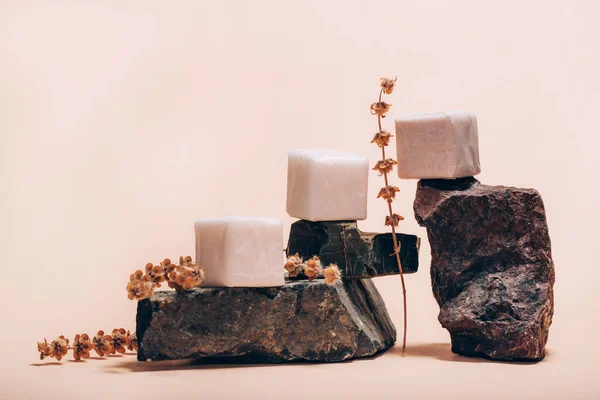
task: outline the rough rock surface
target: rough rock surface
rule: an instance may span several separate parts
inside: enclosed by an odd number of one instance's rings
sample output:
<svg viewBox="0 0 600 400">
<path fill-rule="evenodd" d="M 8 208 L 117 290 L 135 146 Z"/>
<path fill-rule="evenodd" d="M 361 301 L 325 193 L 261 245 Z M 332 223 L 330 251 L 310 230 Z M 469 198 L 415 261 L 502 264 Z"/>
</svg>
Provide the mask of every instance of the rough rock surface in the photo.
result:
<svg viewBox="0 0 600 400">
<path fill-rule="evenodd" d="M 482 185 L 475 178 L 469 177 L 451 181 L 421 180 L 418 185 L 414 208 L 417 221 L 427 229 L 432 255 L 431 276 L 434 295 L 440 307 L 439 322 L 450 332 L 453 352 L 469 356 L 478 356 L 501 360 L 525 360 L 536 361 L 544 358 L 544 350 L 553 313 L 553 286 L 555 278 L 550 243 L 543 202 L 538 192 L 532 189 Z"/>
<path fill-rule="evenodd" d="M 399 274 L 399 271 L 393 248 L 393 239 L 391 233 L 373 233 L 361 232 L 357 227 L 356 221 L 345 221 L 313 222 L 305 220 L 299 220 L 292 224 L 287 250 L 288 256 L 297 253 L 306 259 L 318 254 L 323 265 L 326 266 L 333 262 L 339 266 L 345 279 L 362 279 L 372 277 Z M 400 245 L 400 256 L 404 273 L 415 273 L 418 269 L 418 253 L 420 245 L 420 240 L 417 236 L 397 233 L 396 237 Z"/>
<path fill-rule="evenodd" d="M 137 319 L 137 334 L 139 342 L 138 360 L 191 359 L 206 358 L 219 361 L 261 362 L 273 363 L 299 361 L 338 362 L 353 358 L 370 356 L 390 348 L 396 340 L 396 330 L 389 317 L 384 302 L 371 280 L 340 281 L 330 286 L 319 279 L 312 282 L 304 281 L 287 282 L 285 286 L 270 288 L 202 288 L 180 293 L 172 291 L 157 292 L 150 298 L 138 302 Z"/>
</svg>

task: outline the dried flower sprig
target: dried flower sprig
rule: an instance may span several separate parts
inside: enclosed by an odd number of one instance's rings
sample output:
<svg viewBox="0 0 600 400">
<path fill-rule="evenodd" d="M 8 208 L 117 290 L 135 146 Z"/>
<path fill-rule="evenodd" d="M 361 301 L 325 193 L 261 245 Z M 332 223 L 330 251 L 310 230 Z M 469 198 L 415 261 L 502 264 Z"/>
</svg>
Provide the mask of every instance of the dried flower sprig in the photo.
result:
<svg viewBox="0 0 600 400">
<path fill-rule="evenodd" d="M 129 330 L 128 330 L 126 335 L 129 339 L 129 344 L 127 347 L 128 350 L 137 352 L 138 350 L 138 343 L 136 333 L 131 334 Z"/>
<path fill-rule="evenodd" d="M 51 342 L 49 348 L 50 348 L 49 353 L 50 357 L 52 357 L 60 361 L 62 357 L 66 355 L 69 348 L 69 339 L 67 339 L 62 335 Z"/>
<path fill-rule="evenodd" d="M 100 357 L 112 354 L 121 353 L 125 353 L 126 349 L 137 352 L 138 348 L 137 338 L 135 332 L 132 334 L 124 329 L 120 328 L 112 330 L 112 335 L 105 335 L 101 329 L 91 340 L 88 334 L 84 333 L 75 335 L 72 346 L 69 346 L 69 340 L 62 335 L 58 337 L 49 344 L 45 338 L 43 342 L 38 342 L 37 345 L 41 361 L 47 357 L 54 358 L 59 362 L 68 352 L 68 350 L 72 350 L 72 355 L 74 360 L 78 361 L 89 358 L 93 349 Z"/>
<path fill-rule="evenodd" d="M 179 258 L 179 264 L 175 265 L 169 263 L 166 265 L 167 269 L 168 286 L 179 291 L 184 290 L 188 290 L 194 287 L 200 286 L 204 280 L 204 272 L 200 266 L 192 262 L 192 258 L 189 256 Z"/>
<path fill-rule="evenodd" d="M 370 110 L 371 108 L 371 114 L 373 115 L 377 115 L 379 119 L 380 118 L 385 118 L 385 117 L 391 106 L 391 104 L 386 103 L 380 100 L 381 101 L 372 104 Z"/>
<path fill-rule="evenodd" d="M 400 215 L 395 213 L 394 212 L 390 218 L 390 216 L 386 216 L 385 221 L 385 226 L 391 226 L 396 227 L 399 225 L 399 221 L 405 220 L 403 219 L 405 218 Z"/>
<path fill-rule="evenodd" d="M 390 141 L 390 139 L 393 135 L 389 132 L 385 131 L 380 131 L 382 132 L 377 132 L 374 136 L 371 142 L 372 143 L 376 143 L 379 147 L 383 147 L 388 145 Z"/>
<path fill-rule="evenodd" d="M 98 354 L 98 356 L 102 357 L 113 352 L 112 343 L 112 337 L 109 335 L 105 335 L 104 331 L 100 330 L 93 338 L 92 343 L 94 351 Z"/>
<path fill-rule="evenodd" d="M 38 350 L 40 353 L 40 360 L 42 360 L 47 357 L 52 357 L 51 353 L 50 346 L 47 341 L 47 339 L 44 339 L 44 342 L 38 342 L 37 344 Z"/>
<path fill-rule="evenodd" d="M 382 129 L 382 123 L 381 119 L 385 117 L 391 105 L 381 100 L 384 93 L 389 95 L 393 92 L 397 78 L 392 79 L 386 78 L 380 78 L 380 89 L 378 101 L 370 106 L 371 115 L 377 115 L 378 131 L 373 138 L 371 142 L 377 144 L 381 149 L 382 155 L 382 159 L 377 162 L 373 169 L 379 172 L 379 175 L 384 177 L 385 186 L 380 191 L 377 197 L 384 199 L 387 203 L 389 215 L 385 219 L 385 225 L 391 227 L 395 255 L 399 269 L 402 286 L 404 315 L 402 352 L 404 353 L 406 348 L 407 319 L 406 289 L 400 257 L 400 252 L 395 229 L 403 218 L 402 216 L 393 212 L 392 203 L 400 189 L 398 187 L 390 185 L 388 181 L 388 175 L 393 169 L 397 162 L 391 158 L 386 158 L 386 154 L 385 149 L 389 144 L 390 139 L 393 135 Z"/>
<path fill-rule="evenodd" d="M 130 280 L 126 287 L 128 294 L 128 298 L 132 300 L 142 300 L 149 297 L 153 294 L 155 288 L 161 287 L 161 283 L 166 281 L 169 287 L 173 288 L 179 291 L 186 290 L 200 286 L 204 280 L 204 271 L 200 265 L 192 262 L 192 258 L 189 256 L 184 257 L 180 256 L 178 265 L 173 263 L 167 258 L 157 265 L 150 263 L 146 264 L 145 268 L 145 272 L 138 270 L 130 276 Z"/>
<path fill-rule="evenodd" d="M 386 159 L 379 160 L 373 168 L 373 170 L 374 170 L 378 171 L 380 176 L 385 175 L 389 173 L 393 170 L 393 166 L 397 164 L 397 161 L 394 160 L 390 158 Z M 384 147 L 386 146 L 382 146 L 382 150 Z"/>
<path fill-rule="evenodd" d="M 128 292 L 128 298 L 131 300 L 135 299 L 140 300 L 144 299 L 148 297 L 153 293 L 154 285 L 152 279 L 149 275 L 145 275 L 141 270 L 137 270 L 135 273 L 130 275 L 130 280 L 126 288 Z"/>
<path fill-rule="evenodd" d="M 78 361 L 82 359 L 90 358 L 90 351 L 94 348 L 87 333 L 81 335 L 77 334 L 74 339 L 72 348 L 73 354 L 74 359 Z"/>
<path fill-rule="evenodd" d="M 314 257 L 308 260 L 305 265 L 304 272 L 307 277 L 309 281 L 311 281 L 318 277 L 322 275 L 322 268 L 321 263 L 318 256 L 314 256 Z"/>
<path fill-rule="evenodd" d="M 325 283 L 329 284 L 333 284 L 341 279 L 341 272 L 338 266 L 334 264 L 331 264 L 330 266 L 326 268 L 323 272 L 325 279 Z"/>
<path fill-rule="evenodd" d="M 296 277 L 303 273 L 305 266 L 302 262 L 302 259 L 297 252 L 296 254 L 288 257 L 287 261 L 284 266 L 284 267 L 288 273 L 289 277 Z"/>
<path fill-rule="evenodd" d="M 389 185 L 381 189 L 377 197 L 378 198 L 382 198 L 389 201 L 395 199 L 396 193 L 400 191 L 399 187 Z"/>
<path fill-rule="evenodd" d="M 126 353 L 126 347 L 130 345 L 130 339 L 127 335 L 127 331 L 122 328 L 117 329 L 113 329 L 111 335 L 111 344 L 112 350 L 110 354 L 122 353 Z"/>
<path fill-rule="evenodd" d="M 304 263 L 302 259 L 297 252 L 296 254 L 289 256 L 284 266 L 290 278 L 305 278 L 311 281 L 320 278 L 324 278 L 326 284 L 333 284 L 341 279 L 341 272 L 336 264 L 331 264 L 324 269 L 318 256 L 314 256 Z"/>
<path fill-rule="evenodd" d="M 163 263 L 167 261 L 170 263 L 170 259 L 166 259 L 159 265 L 154 265 L 151 263 L 146 264 L 146 274 L 150 277 L 150 281 L 154 284 L 155 287 L 161 287 L 161 282 L 164 282 L 166 280 L 165 276 L 165 272 Z"/>
<path fill-rule="evenodd" d="M 388 78 L 380 78 L 380 85 L 384 93 L 388 95 L 392 93 L 395 86 L 395 82 L 397 81 L 397 77 L 396 76 L 393 80 Z"/>
</svg>

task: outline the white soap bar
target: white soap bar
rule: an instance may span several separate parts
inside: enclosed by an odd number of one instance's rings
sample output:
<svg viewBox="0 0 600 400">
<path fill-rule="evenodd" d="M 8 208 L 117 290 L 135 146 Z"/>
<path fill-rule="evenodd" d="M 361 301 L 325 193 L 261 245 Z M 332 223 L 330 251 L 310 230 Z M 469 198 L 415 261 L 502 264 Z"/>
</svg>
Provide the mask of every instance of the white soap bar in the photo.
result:
<svg viewBox="0 0 600 400">
<path fill-rule="evenodd" d="M 400 178 L 409 179 L 448 179 L 472 176 L 480 173 L 477 119 L 474 113 L 459 111 L 454 111 L 446 113 L 439 113 L 421 114 L 398 118 L 395 121 L 398 158 L 398 174 Z"/>
<path fill-rule="evenodd" d="M 286 209 L 288 214 L 293 217 L 313 221 L 354 220 L 364 220 L 367 216 L 367 200 L 369 165 L 368 159 L 352 153 L 330 150 L 297 150 L 288 153 L 288 163 L 287 202 Z"/>
<path fill-rule="evenodd" d="M 203 286 L 212 287 L 267 287 L 284 285 L 284 279 L 283 226 L 280 220 L 272 218 L 244 217 L 222 217 L 201 219 L 195 222 L 196 254 L 196 261 L 203 267 L 205 274 L 205 280 Z"/>
</svg>

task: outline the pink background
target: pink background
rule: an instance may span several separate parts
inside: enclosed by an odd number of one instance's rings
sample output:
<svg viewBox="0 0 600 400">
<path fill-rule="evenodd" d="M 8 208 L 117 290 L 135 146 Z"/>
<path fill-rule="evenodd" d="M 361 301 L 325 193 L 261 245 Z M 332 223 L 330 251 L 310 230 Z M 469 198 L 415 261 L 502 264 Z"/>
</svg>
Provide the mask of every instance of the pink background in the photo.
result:
<svg viewBox="0 0 600 400">
<path fill-rule="evenodd" d="M 600 394 L 594 364 L 598 357 L 598 173 L 599 3 L 594 1 L 281 1 L 193 2 L 0 1 L 0 251 L 4 281 L 1 317 L 0 398 L 159 398 L 191 394 L 209 399 L 242 397 L 247 399 L 388 398 L 598 398 Z M 225 215 L 267 215 L 284 219 L 286 240 L 292 220 L 285 212 L 287 151 L 299 148 L 328 148 L 349 151 L 377 160 L 378 148 L 369 142 L 377 126 L 367 107 L 376 99 L 379 77 L 398 75 L 398 88 L 388 101 L 394 105 L 384 126 L 392 130 L 392 117 L 411 113 L 465 109 L 478 115 L 483 183 L 537 188 L 546 205 L 556 267 L 556 305 L 546 361 L 535 365 L 504 364 L 454 356 L 449 349 L 449 334 L 439 325 L 428 273 L 430 259 L 425 230 L 416 224 L 412 210 L 416 181 L 391 180 L 402 189 L 395 210 L 407 217 L 400 230 L 422 236 L 421 272 L 407 277 L 409 308 L 409 351 L 403 359 L 397 347 L 377 359 L 333 365 L 245 366 L 206 367 L 134 362 L 134 356 L 56 365 L 39 362 L 34 343 L 39 339 L 119 327 L 134 329 L 135 303 L 126 299 L 125 287 L 129 274 L 149 262 L 193 253 L 193 222 L 195 218 Z M 375 280 L 399 331 L 402 319 L 399 277 L 395 276 Z M 370 178 L 369 218 L 359 224 L 364 230 L 383 230 L 384 204 L 375 198 L 382 181 L 374 171 Z"/>
</svg>

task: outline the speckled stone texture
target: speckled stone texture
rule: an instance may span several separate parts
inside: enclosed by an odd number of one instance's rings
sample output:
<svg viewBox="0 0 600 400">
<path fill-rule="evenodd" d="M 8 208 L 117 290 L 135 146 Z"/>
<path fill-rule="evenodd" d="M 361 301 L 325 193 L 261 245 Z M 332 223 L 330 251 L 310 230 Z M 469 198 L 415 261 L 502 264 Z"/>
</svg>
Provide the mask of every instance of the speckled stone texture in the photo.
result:
<svg viewBox="0 0 600 400">
<path fill-rule="evenodd" d="M 544 358 L 544 350 L 553 313 L 553 286 L 555 277 L 544 207 L 540 194 L 536 190 L 483 185 L 471 177 L 454 180 L 421 180 L 418 185 L 414 207 L 417 222 L 427 228 L 432 254 L 431 276 L 434 295 L 440 307 L 439 322 L 450 332 L 453 352 L 468 356 L 477 356 L 499 360 L 516 360 L 538 361 Z"/>
<path fill-rule="evenodd" d="M 270 288 L 200 288 L 180 293 L 172 291 L 157 292 L 150 298 L 138 302 L 137 323 L 137 334 L 139 342 L 138 360 L 193 359 L 208 359 L 212 361 L 262 363 L 275 363 L 299 361 L 328 362 L 338 362 L 354 358 L 371 356 L 390 348 L 396 340 L 396 330 L 388 315 L 384 302 L 371 280 L 340 281 L 330 286 L 319 279 L 312 282 L 304 281 L 287 282 L 285 286 Z"/>
<path fill-rule="evenodd" d="M 315 222 L 304 220 L 299 220 L 292 224 L 288 243 L 287 256 L 297 253 L 305 259 L 318 255 L 324 267 L 332 263 L 339 266 L 345 279 L 361 279 L 396 274 L 400 273 L 394 253 L 392 233 L 376 233 L 362 232 L 358 229 L 356 221 L 331 221 Z M 400 255 L 403 273 L 415 273 L 418 269 L 418 255 L 421 239 L 414 235 L 396 233 L 400 248 Z"/>
</svg>

